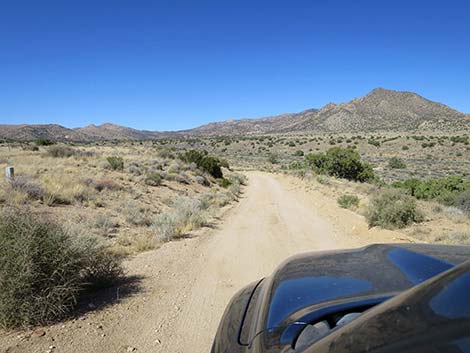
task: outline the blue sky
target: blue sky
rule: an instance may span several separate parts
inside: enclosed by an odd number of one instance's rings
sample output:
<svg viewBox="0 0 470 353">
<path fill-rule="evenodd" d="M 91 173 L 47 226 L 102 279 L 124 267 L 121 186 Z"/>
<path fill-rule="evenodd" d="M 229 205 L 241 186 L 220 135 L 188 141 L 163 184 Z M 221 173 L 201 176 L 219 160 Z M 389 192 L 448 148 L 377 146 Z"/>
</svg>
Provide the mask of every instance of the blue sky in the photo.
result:
<svg viewBox="0 0 470 353">
<path fill-rule="evenodd" d="M 142 0 L 0 1 L 0 123 L 57 123 L 70 127 L 110 122 L 148 130 L 171 130 L 188 128 L 212 121 L 235 118 L 258 117 L 319 107 L 331 101 L 340 102 L 361 96 L 376 87 L 414 91 L 430 99 L 439 101 L 470 114 L 470 1 L 376 0 L 307 0 L 303 1 L 209 0 L 179 1 Z"/>
</svg>

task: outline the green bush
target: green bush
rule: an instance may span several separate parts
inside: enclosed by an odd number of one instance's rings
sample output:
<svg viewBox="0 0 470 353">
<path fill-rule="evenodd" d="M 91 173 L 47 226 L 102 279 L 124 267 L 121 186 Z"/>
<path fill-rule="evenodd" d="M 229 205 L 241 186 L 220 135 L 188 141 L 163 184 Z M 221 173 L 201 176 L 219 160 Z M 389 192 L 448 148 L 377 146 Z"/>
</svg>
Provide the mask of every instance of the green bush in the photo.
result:
<svg viewBox="0 0 470 353">
<path fill-rule="evenodd" d="M 453 136 L 450 138 L 451 142 L 455 143 L 462 143 L 468 145 L 469 143 L 469 137 L 467 136 Z"/>
<path fill-rule="evenodd" d="M 374 180 L 375 176 L 372 168 L 367 162 L 362 162 L 359 153 L 353 149 L 337 147 L 334 147 L 329 149 L 326 153 L 314 154 L 306 154 L 306 163 L 311 166 L 317 173 L 324 174 L 354 181 L 365 182 Z"/>
<path fill-rule="evenodd" d="M 194 162 L 197 166 L 197 167 L 205 171 L 211 175 L 215 178 L 222 178 L 223 174 L 221 168 L 223 166 L 229 167 L 227 162 L 222 162 L 216 157 L 209 156 L 207 151 L 189 150 L 179 156 L 180 159 L 189 164 Z"/>
<path fill-rule="evenodd" d="M 107 161 L 112 170 L 123 170 L 124 168 L 124 162 L 122 157 L 114 156 L 109 156 L 108 158 L 107 156 Z"/>
<path fill-rule="evenodd" d="M 416 200 L 410 196 L 403 193 L 398 190 L 390 189 L 382 191 L 382 192 L 371 200 L 366 212 L 366 218 L 370 226 L 379 226 L 383 228 L 390 229 L 403 228 L 413 223 L 423 221 L 423 214 L 417 209 Z"/>
<path fill-rule="evenodd" d="M 232 183 L 231 181 L 225 178 L 219 178 L 221 179 L 217 179 L 217 184 L 222 187 L 224 188 L 228 188 Z"/>
<path fill-rule="evenodd" d="M 54 144 L 55 142 L 49 139 L 45 138 L 39 138 L 35 140 L 36 145 L 41 146 L 49 146 Z"/>
<path fill-rule="evenodd" d="M 120 261 L 109 253 L 94 239 L 76 235 L 72 237 L 57 223 L 35 215 L 27 210 L 4 210 L 0 217 L 0 327 L 8 328 L 50 323 L 63 317 L 74 308 L 80 295 L 92 290 L 110 285 L 122 275 Z"/>
<path fill-rule="evenodd" d="M 279 155 L 276 153 L 269 153 L 268 158 L 268 162 L 272 164 L 278 164 L 279 162 Z"/>
<path fill-rule="evenodd" d="M 306 163 L 302 161 L 293 161 L 286 167 L 291 170 L 296 170 L 305 169 L 306 165 Z"/>
<path fill-rule="evenodd" d="M 428 200 L 434 199 L 447 205 L 452 205 L 454 201 L 454 196 L 460 193 L 470 189 L 470 180 L 468 177 L 460 175 L 453 175 L 440 178 L 437 178 L 422 180 L 414 178 L 401 182 L 393 182 L 392 187 L 403 189 L 409 194 L 419 199 Z"/>
<path fill-rule="evenodd" d="M 422 143 L 422 148 L 431 148 L 435 146 L 436 144 L 433 142 L 424 142 L 426 143 Z"/>
<path fill-rule="evenodd" d="M 208 152 L 204 150 L 202 151 L 192 149 L 187 151 L 180 155 L 180 159 L 189 164 L 191 163 L 195 163 L 198 167 L 200 166 L 202 161 L 208 154 Z"/>
<path fill-rule="evenodd" d="M 298 156 L 300 157 L 304 156 L 304 152 L 301 150 L 297 150 L 294 154 L 294 156 Z"/>
<path fill-rule="evenodd" d="M 211 175 L 215 178 L 221 178 L 223 177 L 223 173 L 222 173 L 220 161 L 217 158 L 209 156 L 206 156 L 206 157 L 202 159 L 200 166 L 200 167 Z"/>
<path fill-rule="evenodd" d="M 359 205 L 359 199 L 356 195 L 352 195 L 344 194 L 346 195 L 341 195 L 337 200 L 338 203 L 340 207 L 348 209 L 354 209 L 358 207 Z"/>
<path fill-rule="evenodd" d="M 397 157 L 391 157 L 388 163 L 389 168 L 396 169 L 406 169 L 407 167 L 404 161 L 401 159 Z"/>
<path fill-rule="evenodd" d="M 149 174 L 145 177 L 144 183 L 150 186 L 157 186 L 161 185 L 162 181 L 162 176 L 157 172 L 153 172 Z"/>
</svg>

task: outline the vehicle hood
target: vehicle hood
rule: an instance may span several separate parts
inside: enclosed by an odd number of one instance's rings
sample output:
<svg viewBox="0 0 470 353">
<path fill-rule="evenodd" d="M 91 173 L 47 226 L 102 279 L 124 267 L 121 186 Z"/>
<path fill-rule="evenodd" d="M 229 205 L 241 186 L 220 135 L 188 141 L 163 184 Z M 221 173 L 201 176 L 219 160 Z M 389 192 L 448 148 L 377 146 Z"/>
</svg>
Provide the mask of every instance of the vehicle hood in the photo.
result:
<svg viewBox="0 0 470 353">
<path fill-rule="evenodd" d="M 257 323 L 256 335 L 262 342 L 265 351 L 269 351 L 269 347 L 281 347 L 292 342 L 305 325 L 318 319 L 334 310 L 339 311 L 353 305 L 366 307 L 378 304 L 470 258 L 470 247 L 424 245 L 420 244 L 408 244 L 386 245 L 379 244 L 352 250 L 307 253 L 290 258 L 280 265 L 274 273 L 263 281 L 260 291 L 258 307 L 261 319 Z"/>
</svg>

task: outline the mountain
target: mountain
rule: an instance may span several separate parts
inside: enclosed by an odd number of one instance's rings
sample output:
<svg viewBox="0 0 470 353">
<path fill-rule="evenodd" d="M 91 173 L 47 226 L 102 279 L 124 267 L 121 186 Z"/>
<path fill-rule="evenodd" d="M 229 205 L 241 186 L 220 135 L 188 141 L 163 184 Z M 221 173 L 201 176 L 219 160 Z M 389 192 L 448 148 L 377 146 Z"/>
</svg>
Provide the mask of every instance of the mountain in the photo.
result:
<svg viewBox="0 0 470 353">
<path fill-rule="evenodd" d="M 94 125 L 89 125 L 82 128 L 77 128 L 73 130 L 90 140 L 135 140 L 152 139 L 164 136 L 166 133 L 157 132 L 153 131 L 139 130 L 109 123 L 106 123 L 98 126 Z"/>
<path fill-rule="evenodd" d="M 193 129 L 178 131 L 179 134 L 190 135 L 225 135 L 236 134 L 240 135 L 247 134 L 261 134 L 274 132 L 284 130 L 286 126 L 293 125 L 298 121 L 300 117 L 305 117 L 310 116 L 315 113 L 318 109 L 311 109 L 300 113 L 288 113 L 280 115 L 261 118 L 251 119 L 228 120 L 219 122 L 210 123 Z"/>
<path fill-rule="evenodd" d="M 46 138 L 61 141 L 77 141 L 86 140 L 86 136 L 77 131 L 55 124 L 38 124 L 36 125 L 22 124 L 20 125 L 0 125 L 0 138 L 23 141 L 28 141 L 40 138 Z"/>
<path fill-rule="evenodd" d="M 55 124 L 44 124 L 30 125 L 26 124 L 18 125 L 0 125 L 0 138 L 19 141 L 31 141 L 40 138 L 47 138 L 56 141 L 88 142 L 110 140 L 134 140 L 153 139 L 173 135 L 173 133 L 139 130 L 108 123 L 100 125 L 91 125 L 84 127 L 71 129 Z"/>
<path fill-rule="evenodd" d="M 291 113 L 254 119 L 229 120 L 211 123 L 187 130 L 172 132 L 162 132 L 139 130 L 108 123 L 97 126 L 91 125 L 81 128 L 70 129 L 62 126 L 53 124 L 41 125 L 0 125 L 0 138 L 16 140 L 33 140 L 41 137 L 59 141 L 137 140 L 176 136 L 247 135 L 275 133 L 318 132 L 337 133 L 356 133 L 389 131 L 404 132 L 444 132 L 453 133 L 468 132 L 470 128 L 470 115 L 459 112 L 443 104 L 428 100 L 415 93 L 376 88 L 364 97 L 355 99 L 341 104 L 330 103 L 319 109 L 311 109 L 298 113 Z"/>
<path fill-rule="evenodd" d="M 314 117 L 304 117 L 300 119 L 293 125 L 289 127 L 290 131 L 318 130 L 332 132 L 392 131 L 427 130 L 447 130 L 458 131 L 464 128 L 469 128 L 470 116 L 455 110 L 443 104 L 428 100 L 415 93 L 388 90 L 381 88 L 376 88 L 364 97 L 356 99 L 346 103 L 338 104 L 331 103 L 325 106 L 316 113 Z"/>
<path fill-rule="evenodd" d="M 415 93 L 389 90 L 381 88 L 376 88 L 364 97 L 355 99 L 341 104 L 330 103 L 318 110 L 313 109 L 294 114 L 285 114 L 273 117 L 257 119 L 233 120 L 207 124 L 185 132 L 189 134 L 212 135 L 241 134 L 272 133 L 307 132 L 328 132 L 332 133 L 386 131 L 440 131 L 457 132 L 470 129 L 470 115 L 459 112 L 443 104 L 428 100 Z"/>
</svg>

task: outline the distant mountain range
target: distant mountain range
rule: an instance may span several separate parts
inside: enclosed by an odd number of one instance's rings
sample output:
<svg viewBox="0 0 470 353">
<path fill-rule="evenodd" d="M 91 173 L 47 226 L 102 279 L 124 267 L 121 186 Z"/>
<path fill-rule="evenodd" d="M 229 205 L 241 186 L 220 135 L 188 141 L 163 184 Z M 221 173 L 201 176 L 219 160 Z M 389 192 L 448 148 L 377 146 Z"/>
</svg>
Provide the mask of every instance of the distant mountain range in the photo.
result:
<svg viewBox="0 0 470 353">
<path fill-rule="evenodd" d="M 255 119 L 229 120 L 211 123 L 192 129 L 173 132 L 163 132 L 139 130 L 108 123 L 99 126 L 91 125 L 81 128 L 70 129 L 56 124 L 36 125 L 0 125 L 0 138 L 16 140 L 33 140 L 39 138 L 47 138 L 59 141 L 82 141 L 150 139 L 173 136 L 240 135 L 312 132 L 348 133 L 382 132 L 386 131 L 407 132 L 422 132 L 427 131 L 456 133 L 470 130 L 470 115 L 459 112 L 443 104 L 428 100 L 415 93 L 389 90 L 378 87 L 365 96 L 340 104 L 329 103 L 320 109 L 311 109 L 298 113 L 293 113 Z"/>
</svg>

